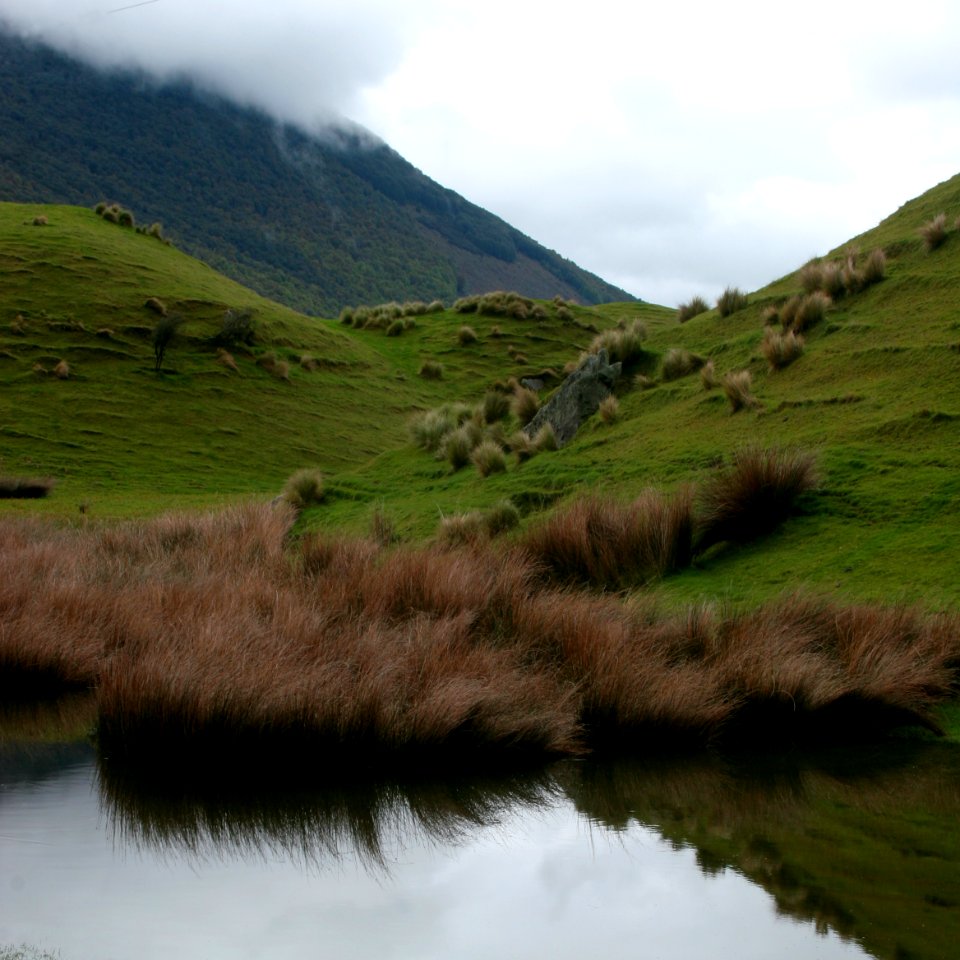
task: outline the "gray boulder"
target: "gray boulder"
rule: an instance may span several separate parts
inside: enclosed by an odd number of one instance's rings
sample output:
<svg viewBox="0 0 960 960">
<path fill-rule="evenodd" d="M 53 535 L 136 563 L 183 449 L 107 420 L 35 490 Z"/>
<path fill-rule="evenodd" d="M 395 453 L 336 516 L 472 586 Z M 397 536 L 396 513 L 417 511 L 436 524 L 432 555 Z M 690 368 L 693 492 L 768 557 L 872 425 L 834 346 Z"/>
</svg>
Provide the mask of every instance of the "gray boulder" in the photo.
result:
<svg viewBox="0 0 960 960">
<path fill-rule="evenodd" d="M 621 363 L 610 364 L 607 352 L 601 349 L 598 353 L 589 355 L 580 367 L 569 376 L 554 395 L 539 411 L 523 430 L 533 438 L 545 423 L 552 425 L 559 446 L 563 446 L 573 438 L 582 422 L 594 414 L 602 402 L 610 393 L 621 372 Z"/>
</svg>

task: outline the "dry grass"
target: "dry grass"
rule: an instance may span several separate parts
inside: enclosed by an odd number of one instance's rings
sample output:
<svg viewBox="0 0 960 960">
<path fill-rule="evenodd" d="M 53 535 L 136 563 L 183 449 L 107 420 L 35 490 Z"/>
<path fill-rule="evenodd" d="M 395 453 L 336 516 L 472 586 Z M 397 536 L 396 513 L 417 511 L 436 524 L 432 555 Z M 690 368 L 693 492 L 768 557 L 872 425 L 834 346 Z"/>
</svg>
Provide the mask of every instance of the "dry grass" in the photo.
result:
<svg viewBox="0 0 960 960">
<path fill-rule="evenodd" d="M 665 353 L 662 363 L 662 378 L 666 381 L 678 379 L 691 374 L 702 368 L 705 362 L 704 358 L 685 349 L 679 348 L 671 348 Z"/>
<path fill-rule="evenodd" d="M 528 424 L 534 417 L 540 408 L 541 404 L 539 395 L 534 391 L 528 388 L 518 386 L 514 392 L 511 408 L 513 414 L 522 426 Z"/>
<path fill-rule="evenodd" d="M 470 460 L 483 478 L 495 473 L 505 472 L 507 468 L 505 453 L 500 445 L 491 439 L 485 439 L 479 443 L 471 453 Z"/>
<path fill-rule="evenodd" d="M 771 327 L 766 327 L 760 348 L 761 352 L 767 361 L 770 371 L 780 370 L 788 366 L 802 355 L 804 347 L 804 338 L 791 330 L 784 332 L 778 331 Z"/>
<path fill-rule="evenodd" d="M 710 309 L 708 304 L 704 298 L 700 296 L 695 296 L 689 301 L 679 305 L 677 313 L 677 319 L 678 323 L 685 323 L 690 319 L 707 311 Z"/>
<path fill-rule="evenodd" d="M 709 359 L 700 370 L 700 379 L 704 390 L 708 391 L 713 389 L 720 385 L 719 381 L 716 374 L 714 362 Z"/>
<path fill-rule="evenodd" d="M 278 763 L 407 765 L 442 751 L 447 758 L 575 753 L 619 739 L 636 751 L 680 737 L 702 742 L 733 736 L 756 738 L 811 729 L 837 739 L 856 726 L 929 721 L 931 707 L 950 694 L 960 668 L 960 632 L 956 618 L 926 617 L 913 610 L 838 606 L 793 596 L 749 613 L 732 615 L 702 606 L 669 614 L 542 583 L 553 562 L 570 566 L 569 580 L 624 581 L 624 559 L 640 577 L 688 563 L 690 492 L 669 498 L 650 492 L 628 505 L 578 503 L 557 516 L 559 526 L 534 562 L 535 537 L 524 537 L 525 553 L 477 542 L 467 547 L 382 548 L 372 541 L 312 535 L 291 546 L 292 511 L 255 505 L 203 517 L 170 516 L 148 523 L 78 530 L 13 519 L 0 523 L 0 666 L 6 679 L 97 686 L 98 742 L 120 763 L 125 757 L 237 769 L 265 759 Z"/>
<path fill-rule="evenodd" d="M 727 373 L 720 380 L 720 384 L 730 404 L 732 413 L 736 413 L 743 409 L 751 409 L 759 406 L 758 402 L 751 392 L 752 376 L 748 370 L 739 370 Z"/>
<path fill-rule="evenodd" d="M 325 494 L 325 485 L 322 473 L 317 469 L 304 468 L 291 475 L 287 480 L 283 488 L 282 497 L 284 501 L 297 510 L 321 503 Z"/>
<path fill-rule="evenodd" d="M 716 305 L 718 313 L 722 317 L 726 317 L 745 308 L 748 304 L 748 295 L 738 288 L 727 287 L 718 299 Z"/>
<path fill-rule="evenodd" d="M 941 246 L 947 237 L 947 222 L 945 213 L 941 213 L 918 228 L 918 232 L 923 242 L 924 248 L 927 252 L 932 252 Z"/>
<path fill-rule="evenodd" d="M 655 491 L 647 491 L 631 504 L 595 497 L 586 497 L 575 501 L 526 533 L 521 542 L 524 549 L 552 580 L 562 584 L 583 584 L 614 589 L 655 579 L 686 565 L 690 556 L 692 529 L 692 491 L 684 489 L 670 499 Z"/>
<path fill-rule="evenodd" d="M 478 337 L 474 329 L 468 325 L 464 325 L 459 328 L 457 335 L 458 342 L 461 346 L 465 346 L 477 343 L 478 341 Z"/>
<path fill-rule="evenodd" d="M 616 396 L 610 393 L 600 404 L 598 410 L 599 417 L 604 424 L 611 425 L 620 419 L 620 405 Z"/>
<path fill-rule="evenodd" d="M 71 368 L 66 360 L 61 359 L 54 367 L 52 372 L 57 379 L 64 380 L 69 379 L 71 375 Z"/>
<path fill-rule="evenodd" d="M 621 362 L 626 369 L 632 367 L 647 356 L 643 344 L 647 337 L 646 327 L 641 320 L 636 319 L 623 327 L 610 329 L 596 336 L 590 344 L 588 352 L 596 354 L 601 350 L 606 350 L 610 363 Z"/>
<path fill-rule="evenodd" d="M 440 362 L 432 361 L 424 361 L 418 370 L 418 374 L 421 378 L 431 380 L 438 380 L 443 378 L 443 366 Z"/>
<path fill-rule="evenodd" d="M 780 313 L 781 324 L 785 331 L 792 331 L 799 334 L 823 321 L 827 311 L 833 303 L 831 299 L 824 291 L 817 291 L 803 296 L 796 296 L 787 301 L 781 308 Z"/>
<path fill-rule="evenodd" d="M 749 447 L 737 452 L 730 467 L 720 469 L 701 487 L 697 499 L 696 546 L 700 552 L 719 542 L 747 542 L 769 533 L 791 513 L 800 495 L 816 489 L 819 483 L 815 459 L 811 454 L 797 450 L 767 450 L 757 447 Z"/>
</svg>

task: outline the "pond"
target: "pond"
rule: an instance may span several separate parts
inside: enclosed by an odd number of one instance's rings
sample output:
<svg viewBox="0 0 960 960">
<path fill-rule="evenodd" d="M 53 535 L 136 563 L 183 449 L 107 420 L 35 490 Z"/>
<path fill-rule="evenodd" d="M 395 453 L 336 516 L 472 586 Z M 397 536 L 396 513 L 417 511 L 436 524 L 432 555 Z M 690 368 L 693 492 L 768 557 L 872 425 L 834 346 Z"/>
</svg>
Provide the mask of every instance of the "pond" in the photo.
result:
<svg viewBox="0 0 960 960">
<path fill-rule="evenodd" d="M 510 775 L 332 786 L 294 781 L 266 786 L 250 774 L 227 783 L 116 768 L 86 741 L 58 742 L 47 734 L 0 745 L 0 947 L 26 943 L 69 960 L 104 958 L 406 958 L 573 957 L 716 958 L 948 958 L 960 942 L 960 849 L 956 827 L 960 804 L 960 751 L 949 745 L 899 742 L 868 750 L 758 758 L 698 756 L 675 759 L 569 761 Z"/>
</svg>

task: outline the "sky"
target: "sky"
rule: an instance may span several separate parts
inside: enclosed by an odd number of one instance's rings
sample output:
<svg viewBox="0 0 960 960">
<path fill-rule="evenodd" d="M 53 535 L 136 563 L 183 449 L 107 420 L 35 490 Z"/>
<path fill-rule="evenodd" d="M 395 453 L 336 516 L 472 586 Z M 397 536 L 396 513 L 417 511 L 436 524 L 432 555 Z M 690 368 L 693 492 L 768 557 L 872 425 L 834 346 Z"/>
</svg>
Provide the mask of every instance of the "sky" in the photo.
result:
<svg viewBox="0 0 960 960">
<path fill-rule="evenodd" d="M 0 0 L 0 16 L 23 31 L 104 67 L 139 66 L 162 80 L 189 74 L 201 85 L 316 132 L 344 117 L 368 128 L 433 179 L 489 210 L 552 249 L 644 300 L 674 305 L 698 294 L 713 299 L 728 285 L 754 290 L 876 224 L 903 203 L 960 171 L 960 5 L 951 0 L 776 3 L 747 0 L 626 4 L 619 0 L 533 2 L 529 0 L 171 0 Z"/>
</svg>

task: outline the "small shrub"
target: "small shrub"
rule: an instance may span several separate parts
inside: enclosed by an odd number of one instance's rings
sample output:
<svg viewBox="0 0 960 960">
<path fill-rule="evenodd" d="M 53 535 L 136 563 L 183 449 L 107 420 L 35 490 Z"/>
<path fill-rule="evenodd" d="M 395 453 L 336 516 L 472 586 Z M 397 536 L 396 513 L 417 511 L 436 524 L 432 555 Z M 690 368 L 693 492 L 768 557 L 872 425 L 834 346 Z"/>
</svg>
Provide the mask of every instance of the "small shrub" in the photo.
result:
<svg viewBox="0 0 960 960">
<path fill-rule="evenodd" d="M 702 552 L 714 544 L 726 541 L 741 543 L 750 541 L 770 532 L 791 513 L 799 496 L 818 487 L 818 479 L 815 456 L 798 450 L 766 450 L 756 447 L 749 447 L 737 453 L 731 467 L 719 470 L 700 489 L 696 504 L 695 541 L 697 552 Z"/>
<path fill-rule="evenodd" d="M 721 317 L 726 317 L 744 308 L 748 305 L 748 295 L 738 288 L 727 287 L 718 299 L 716 304 L 718 312 Z"/>
<path fill-rule="evenodd" d="M 503 449 L 496 443 L 491 440 L 483 440 L 474 450 L 471 456 L 471 460 L 482 477 L 486 477 L 492 474 L 506 471 L 507 464 Z"/>
<path fill-rule="evenodd" d="M 716 375 L 714 362 L 709 359 L 700 370 L 700 379 L 704 390 L 709 391 L 720 385 Z"/>
<path fill-rule="evenodd" d="M 704 298 L 698 295 L 693 297 L 690 301 L 679 305 L 677 313 L 677 319 L 679 323 L 684 323 L 696 316 L 702 314 L 710 309 L 708 304 Z"/>
<path fill-rule="evenodd" d="M 315 469 L 305 468 L 297 471 L 288 478 L 284 486 L 282 494 L 283 500 L 298 510 L 320 503 L 323 499 L 325 494 L 324 478 L 321 472 Z"/>
<path fill-rule="evenodd" d="M 478 337 L 474 329 L 468 325 L 464 325 L 459 328 L 457 336 L 458 342 L 461 346 L 465 346 L 477 343 L 478 341 Z"/>
<path fill-rule="evenodd" d="M 685 349 L 679 348 L 671 348 L 664 356 L 662 363 L 662 376 L 665 381 L 670 381 L 681 378 L 695 372 L 701 368 L 705 362 L 704 358 Z"/>
<path fill-rule="evenodd" d="M 399 336 L 404 332 L 405 328 L 403 320 L 398 318 L 389 323 L 385 331 L 387 336 L 392 337 Z"/>
<path fill-rule="evenodd" d="M 165 314 L 160 316 L 151 333 L 151 342 L 153 347 L 155 359 L 155 372 L 160 373 L 166 353 L 175 336 L 182 319 L 178 316 Z"/>
<path fill-rule="evenodd" d="M 752 408 L 759 405 L 750 390 L 752 382 L 752 376 L 748 370 L 731 371 L 722 377 L 720 383 L 729 401 L 733 414 L 745 408 Z"/>
<path fill-rule="evenodd" d="M 513 396 L 511 407 L 513 414 L 522 426 L 528 424 L 535 416 L 541 405 L 540 397 L 536 392 L 525 387 L 518 387 Z"/>
<path fill-rule="evenodd" d="M 443 378 L 443 365 L 435 361 L 424 361 L 419 368 L 418 374 L 421 378 L 431 380 L 439 380 Z"/>
<path fill-rule="evenodd" d="M 616 395 L 610 394 L 600 404 L 598 410 L 599 415 L 602 422 L 609 425 L 618 421 L 620 417 L 620 406 Z"/>
<path fill-rule="evenodd" d="M 792 331 L 778 331 L 771 327 L 767 327 L 764 332 L 764 336 L 760 348 L 761 352 L 766 359 L 771 371 L 779 370 L 788 366 L 803 353 L 804 345 L 803 337 Z"/>
<path fill-rule="evenodd" d="M 924 245 L 926 251 L 931 252 L 941 246 L 945 240 L 947 235 L 946 214 L 942 212 L 931 220 L 921 226 L 918 230 Z"/>
</svg>

